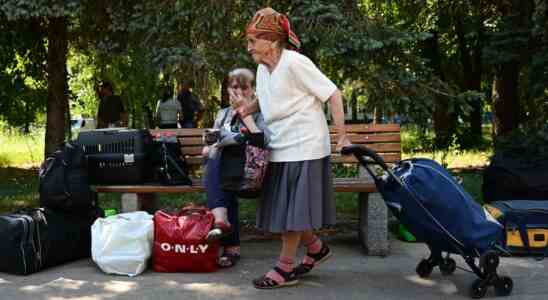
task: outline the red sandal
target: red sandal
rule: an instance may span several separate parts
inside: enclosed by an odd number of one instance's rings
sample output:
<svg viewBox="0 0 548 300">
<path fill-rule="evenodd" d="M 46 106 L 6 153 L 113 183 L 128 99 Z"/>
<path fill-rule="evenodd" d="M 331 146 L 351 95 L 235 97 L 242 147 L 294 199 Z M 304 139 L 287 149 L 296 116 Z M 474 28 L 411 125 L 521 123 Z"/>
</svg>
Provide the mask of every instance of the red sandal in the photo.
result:
<svg viewBox="0 0 548 300">
<path fill-rule="evenodd" d="M 218 266 L 221 268 L 227 268 L 234 267 L 239 261 L 241 257 L 239 253 L 224 252 L 219 258 L 217 262 Z"/>
<path fill-rule="evenodd" d="M 216 241 L 232 233 L 232 226 L 227 224 L 223 222 L 219 222 L 214 224 L 212 229 L 207 234 L 206 239 L 209 243 L 210 242 Z"/>
<path fill-rule="evenodd" d="M 273 267 L 273 271 L 279 274 L 284 280 L 284 281 L 280 283 L 271 278 L 266 276 L 266 274 L 257 279 L 253 280 L 254 287 L 258 289 L 273 289 L 283 287 L 292 286 L 298 284 L 298 279 L 296 278 L 295 271 L 287 272 L 284 271 L 278 267 Z"/>
<path fill-rule="evenodd" d="M 332 253 L 330 249 L 326 244 L 325 242 L 324 242 L 320 251 L 319 252 L 314 254 L 308 253 L 305 255 L 313 259 L 314 263 L 304 263 L 304 262 L 298 265 L 295 269 L 296 276 L 300 276 L 304 275 L 308 273 L 316 266 L 320 264 L 325 261 L 332 256 Z"/>
</svg>

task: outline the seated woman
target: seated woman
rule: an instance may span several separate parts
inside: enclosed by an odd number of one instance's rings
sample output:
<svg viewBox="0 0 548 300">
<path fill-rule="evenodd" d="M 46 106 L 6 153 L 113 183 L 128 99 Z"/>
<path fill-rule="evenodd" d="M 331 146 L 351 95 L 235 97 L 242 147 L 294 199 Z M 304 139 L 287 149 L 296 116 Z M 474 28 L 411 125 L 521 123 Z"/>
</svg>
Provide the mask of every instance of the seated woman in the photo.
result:
<svg viewBox="0 0 548 300">
<path fill-rule="evenodd" d="M 268 145 L 269 133 L 259 112 L 246 117 L 242 120 L 245 125 L 231 126 L 231 121 L 236 114 L 236 110 L 240 105 L 254 100 L 254 91 L 253 87 L 254 77 L 253 73 L 247 69 L 235 69 L 228 74 L 228 92 L 230 96 L 230 106 L 218 111 L 213 128 L 218 130 L 218 137 L 213 137 L 218 141 L 210 146 L 205 146 L 202 152 L 203 156 L 207 158 L 205 169 L 205 184 L 208 205 L 215 217 L 215 223 L 214 227 L 207 236 L 208 240 L 220 239 L 223 250 L 218 262 L 220 267 L 232 267 L 240 260 L 239 220 L 238 201 L 235 193 L 221 189 L 221 179 L 220 168 L 222 157 L 221 153 L 224 147 L 246 143 L 247 139 L 245 129 L 252 133 L 264 132 L 264 145 Z"/>
</svg>

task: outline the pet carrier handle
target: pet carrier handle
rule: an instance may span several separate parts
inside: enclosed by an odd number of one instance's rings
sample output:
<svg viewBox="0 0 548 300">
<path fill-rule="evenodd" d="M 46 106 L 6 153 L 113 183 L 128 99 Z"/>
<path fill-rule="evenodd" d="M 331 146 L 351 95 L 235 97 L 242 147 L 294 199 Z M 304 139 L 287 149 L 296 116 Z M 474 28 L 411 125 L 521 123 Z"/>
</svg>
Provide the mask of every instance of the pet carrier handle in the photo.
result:
<svg viewBox="0 0 548 300">
<path fill-rule="evenodd" d="M 366 147 L 361 145 L 351 144 L 352 145 L 344 146 L 341 150 L 341 154 L 346 155 L 353 154 L 362 164 L 366 165 L 373 164 L 377 164 L 381 166 L 385 170 L 389 170 L 389 169 L 385 162 L 383 158 L 374 151 Z M 371 158 L 372 161 L 364 159 L 366 158 Z"/>
</svg>

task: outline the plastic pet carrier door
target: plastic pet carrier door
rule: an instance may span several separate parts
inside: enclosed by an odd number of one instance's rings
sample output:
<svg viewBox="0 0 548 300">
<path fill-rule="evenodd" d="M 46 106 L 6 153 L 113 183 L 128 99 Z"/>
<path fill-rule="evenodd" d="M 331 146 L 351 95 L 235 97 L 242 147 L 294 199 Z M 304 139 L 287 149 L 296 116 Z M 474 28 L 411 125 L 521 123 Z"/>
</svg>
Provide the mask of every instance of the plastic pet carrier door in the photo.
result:
<svg viewBox="0 0 548 300">
<path fill-rule="evenodd" d="M 78 139 L 78 143 L 83 146 L 84 151 L 86 155 L 89 178 L 92 184 L 134 184 L 141 183 L 147 180 L 147 173 L 150 169 L 148 155 L 150 146 L 152 145 L 152 138 L 147 130 L 135 129 L 102 129 L 90 131 L 80 132 Z"/>
</svg>

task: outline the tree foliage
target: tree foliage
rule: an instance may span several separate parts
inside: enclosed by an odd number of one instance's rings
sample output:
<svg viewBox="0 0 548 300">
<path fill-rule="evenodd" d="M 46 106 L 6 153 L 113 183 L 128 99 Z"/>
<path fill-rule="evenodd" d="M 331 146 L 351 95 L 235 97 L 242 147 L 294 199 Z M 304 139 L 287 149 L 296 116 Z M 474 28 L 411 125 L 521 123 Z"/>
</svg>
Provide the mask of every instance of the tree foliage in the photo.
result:
<svg viewBox="0 0 548 300">
<path fill-rule="evenodd" d="M 548 117 L 547 93 L 548 71 L 548 49 L 547 1 L 438 0 L 402 1 L 360 0 L 329 1 L 325 0 L 228 0 L 98 1 L 82 0 L 4 0 L 0 5 L 0 117 L 15 126 L 25 126 L 33 122 L 37 114 L 52 110 L 46 104 L 63 105 L 53 101 L 63 94 L 73 111 L 93 115 L 97 106 L 95 87 L 99 80 L 111 80 L 126 103 L 134 127 L 149 126 L 149 117 L 163 86 L 173 87 L 182 80 L 192 80 L 196 92 L 205 104 L 208 111 L 203 125 L 208 127 L 219 104 L 211 96 L 218 97 L 221 83 L 229 70 L 235 67 L 256 68 L 245 49 L 244 28 L 257 9 L 268 5 L 288 15 L 295 30 L 303 42 L 302 53 L 308 56 L 340 86 L 355 111 L 358 103 L 369 112 L 375 111 L 380 121 L 382 116 L 400 115 L 424 127 L 434 126 L 437 146 L 446 147 L 457 135 L 460 145 L 478 145 L 481 134 L 482 110 L 493 110 L 498 121 L 509 129 L 519 126 L 538 127 L 543 125 Z M 65 77 L 52 77 L 47 68 L 51 63 L 48 50 L 56 36 L 47 35 L 54 20 L 62 20 L 66 30 L 67 64 L 50 72 L 65 72 Z M 51 82 L 52 78 L 65 81 L 65 85 Z"/>
</svg>

